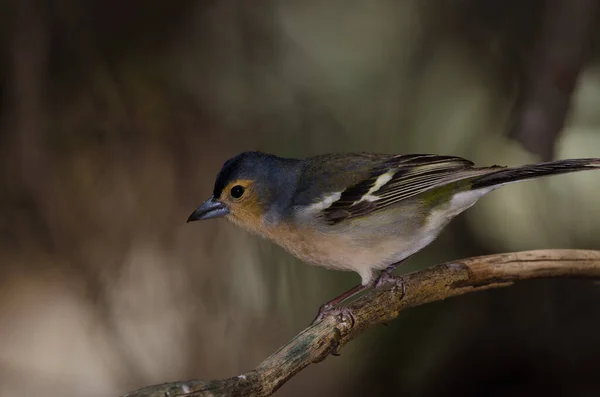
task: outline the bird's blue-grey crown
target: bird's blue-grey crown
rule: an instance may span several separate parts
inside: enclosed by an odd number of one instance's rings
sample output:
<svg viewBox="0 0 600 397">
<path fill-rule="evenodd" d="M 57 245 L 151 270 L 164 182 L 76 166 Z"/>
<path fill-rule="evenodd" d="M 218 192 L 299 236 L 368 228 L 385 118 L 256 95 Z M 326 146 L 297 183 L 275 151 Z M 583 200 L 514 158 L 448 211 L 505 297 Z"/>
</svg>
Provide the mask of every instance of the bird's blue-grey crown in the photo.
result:
<svg viewBox="0 0 600 397">
<path fill-rule="evenodd" d="M 225 187 L 230 183 L 238 179 L 245 179 L 255 181 L 259 193 L 263 199 L 268 200 L 267 204 L 282 204 L 289 201 L 293 198 L 294 188 L 298 179 L 302 166 L 302 160 L 287 158 L 283 158 L 273 155 L 257 151 L 248 151 L 240 154 L 226 161 L 222 168 L 218 174 L 214 185 L 213 196 L 217 199 L 220 197 Z"/>
</svg>

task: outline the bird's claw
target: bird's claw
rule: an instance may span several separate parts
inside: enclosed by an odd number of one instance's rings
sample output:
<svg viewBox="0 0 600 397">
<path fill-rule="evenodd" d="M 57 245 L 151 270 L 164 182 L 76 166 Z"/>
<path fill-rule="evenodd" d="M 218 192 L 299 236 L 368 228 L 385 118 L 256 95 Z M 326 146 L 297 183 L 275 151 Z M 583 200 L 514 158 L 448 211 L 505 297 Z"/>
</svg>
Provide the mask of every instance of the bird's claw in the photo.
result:
<svg viewBox="0 0 600 397">
<path fill-rule="evenodd" d="M 323 304 L 319 309 L 318 313 L 316 317 L 311 324 L 314 324 L 321 321 L 326 317 L 333 315 L 339 316 L 339 320 L 343 322 L 350 319 L 351 327 L 354 325 L 354 317 L 351 311 L 348 307 L 342 306 L 336 306 L 329 304 Z"/>
<path fill-rule="evenodd" d="M 321 305 L 315 318 L 312 322 L 312 324 L 314 324 L 322 320 L 327 316 L 332 313 L 333 309 L 334 311 L 334 306 L 328 303 Z"/>
<path fill-rule="evenodd" d="M 330 315 L 334 315 L 339 321 L 336 327 L 334 327 L 335 337 L 333 341 L 331 341 L 331 348 L 329 354 L 336 356 L 340 356 L 340 349 L 342 345 L 341 341 L 343 337 L 343 333 L 347 332 L 350 329 L 355 325 L 355 320 L 351 310 L 348 307 L 342 306 L 338 307 L 330 307 L 324 315 L 323 318 Z M 343 328 L 347 331 L 342 331 Z"/>
<path fill-rule="evenodd" d="M 379 288 L 385 286 L 394 285 L 396 287 L 401 289 L 402 298 L 406 292 L 406 288 L 402 278 L 400 277 L 391 275 L 390 273 L 384 270 L 377 279 L 374 284 L 374 288 Z"/>
</svg>

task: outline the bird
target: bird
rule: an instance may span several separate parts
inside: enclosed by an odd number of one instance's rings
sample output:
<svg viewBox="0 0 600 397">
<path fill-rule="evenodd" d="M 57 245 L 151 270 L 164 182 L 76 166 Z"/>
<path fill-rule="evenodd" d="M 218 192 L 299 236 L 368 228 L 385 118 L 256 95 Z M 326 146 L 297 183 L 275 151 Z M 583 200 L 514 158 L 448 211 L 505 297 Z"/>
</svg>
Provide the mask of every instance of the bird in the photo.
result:
<svg viewBox="0 0 600 397">
<path fill-rule="evenodd" d="M 338 305 L 365 289 L 392 282 L 401 283 L 401 278 L 392 275 L 393 270 L 401 263 L 433 242 L 452 219 L 472 206 L 485 195 L 506 184 L 547 176 L 600 168 L 600 158 L 567 159 L 513 167 L 494 165 L 479 168 L 471 161 L 458 156 L 427 154 L 341 153 L 322 154 L 304 158 L 288 158 L 258 151 L 246 151 L 227 160 L 217 174 L 212 195 L 192 212 L 187 222 L 223 217 L 244 229 L 274 242 L 304 262 L 331 269 L 357 272 L 361 279 L 360 284 L 321 306 L 317 318 L 322 318 Z"/>
</svg>

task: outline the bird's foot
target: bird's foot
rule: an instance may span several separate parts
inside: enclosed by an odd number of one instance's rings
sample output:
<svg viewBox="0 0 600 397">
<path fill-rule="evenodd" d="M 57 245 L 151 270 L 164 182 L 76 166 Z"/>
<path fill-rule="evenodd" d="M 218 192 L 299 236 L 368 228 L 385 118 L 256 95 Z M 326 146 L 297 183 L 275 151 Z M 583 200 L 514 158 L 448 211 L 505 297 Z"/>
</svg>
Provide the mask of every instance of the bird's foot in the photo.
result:
<svg viewBox="0 0 600 397">
<path fill-rule="evenodd" d="M 321 311 L 315 322 L 317 322 L 329 316 L 335 316 L 337 323 L 334 329 L 336 336 L 331 343 L 331 350 L 329 350 L 329 354 L 336 356 L 340 355 L 341 342 L 343 334 L 342 333 L 342 329 L 349 330 L 355 325 L 355 320 L 352 311 L 348 307 L 343 306 L 333 307 L 326 310 L 322 313 L 322 317 L 320 319 Z"/>
<path fill-rule="evenodd" d="M 311 324 L 314 324 L 318 322 L 331 315 L 339 317 L 340 321 L 350 320 L 351 326 L 354 325 L 354 318 L 352 312 L 348 307 L 344 306 L 337 306 L 326 303 L 320 307 L 317 315 Z"/>
<path fill-rule="evenodd" d="M 375 289 L 386 286 L 393 285 L 397 288 L 401 290 L 402 297 L 404 296 L 406 291 L 405 285 L 402 278 L 398 276 L 394 276 L 386 270 L 382 271 L 381 273 L 373 285 Z"/>
<path fill-rule="evenodd" d="M 338 305 L 354 297 L 366 288 L 362 285 L 357 285 L 339 296 L 324 304 L 320 307 L 316 317 L 311 324 L 313 324 L 320 321 L 327 316 L 335 311 L 341 309 Z"/>
<path fill-rule="evenodd" d="M 333 311 L 334 306 L 329 303 L 324 303 L 326 304 L 321 305 L 318 311 L 317 315 L 314 319 L 311 324 L 314 324 L 320 321 Z"/>
<path fill-rule="evenodd" d="M 336 305 L 329 302 L 320 306 L 317 315 L 311 324 L 315 324 L 315 323 L 319 322 L 331 314 L 334 314 L 340 309 L 335 306 Z"/>
</svg>

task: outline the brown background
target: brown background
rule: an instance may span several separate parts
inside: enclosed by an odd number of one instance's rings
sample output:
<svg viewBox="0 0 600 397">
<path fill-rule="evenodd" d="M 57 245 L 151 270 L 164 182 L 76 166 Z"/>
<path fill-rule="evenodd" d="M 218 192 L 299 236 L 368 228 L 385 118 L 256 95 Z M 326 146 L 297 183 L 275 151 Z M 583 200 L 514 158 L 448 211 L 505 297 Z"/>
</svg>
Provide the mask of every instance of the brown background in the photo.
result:
<svg viewBox="0 0 600 397">
<path fill-rule="evenodd" d="M 227 158 L 243 150 L 258 149 L 286 156 L 302 156 L 333 151 L 427 152 L 465 156 L 482 165 L 528 163 L 544 157 L 600 157 L 600 70 L 597 60 L 597 23 L 592 2 L 458 0 L 440 1 L 192 1 L 6 0 L 0 3 L 0 396 L 115 396 L 145 385 L 181 379 L 228 377 L 249 370 L 310 322 L 320 304 L 358 282 L 357 276 L 307 266 L 270 244 L 219 220 L 185 225 L 187 215 L 210 194 L 214 176 Z M 540 281 L 441 302 L 408 311 L 387 327 L 376 327 L 350 345 L 341 354 L 302 372 L 277 393 L 281 396 L 401 395 L 406 396 L 513 396 L 543 393 L 548 396 L 591 396 L 600 394 L 600 287 L 588 281 Z M 434 244 L 411 260 L 405 271 L 450 259 L 486 253 L 539 248 L 600 248 L 600 172 L 555 177 L 502 188 L 456 220 Z"/>
</svg>

